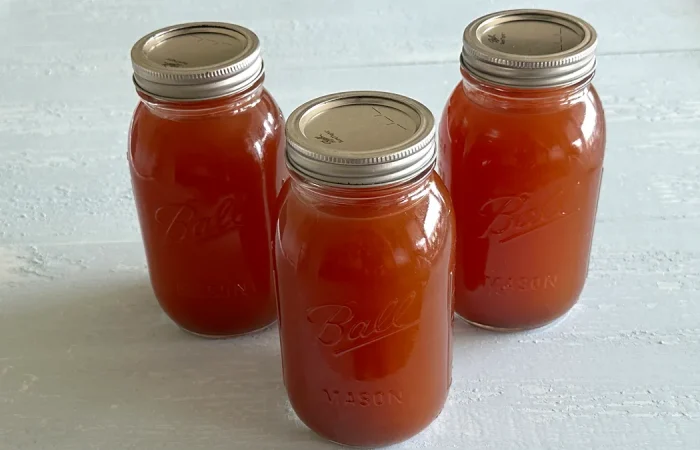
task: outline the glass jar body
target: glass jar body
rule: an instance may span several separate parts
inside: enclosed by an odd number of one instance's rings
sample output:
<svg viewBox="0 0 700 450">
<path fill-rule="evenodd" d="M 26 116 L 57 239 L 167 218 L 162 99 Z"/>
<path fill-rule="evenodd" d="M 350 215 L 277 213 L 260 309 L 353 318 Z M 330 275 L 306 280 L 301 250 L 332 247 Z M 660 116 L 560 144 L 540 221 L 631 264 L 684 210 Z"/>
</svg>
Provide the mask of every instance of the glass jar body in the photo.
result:
<svg viewBox="0 0 700 450">
<path fill-rule="evenodd" d="M 586 278 L 603 166 L 606 131 L 602 104 L 589 79 L 571 87 L 555 89 L 518 89 L 499 87 L 480 82 L 463 71 L 463 81 L 455 88 L 444 110 L 439 129 L 440 151 L 440 172 L 452 196 L 457 221 L 457 257 L 455 303 L 456 312 L 472 324 L 492 329 L 513 330 L 536 328 L 563 316 L 577 302 Z"/>
<path fill-rule="evenodd" d="M 249 91 L 232 97 L 202 102 L 174 103 L 157 101 L 144 95 L 135 111 L 131 127 L 128 157 L 134 194 L 152 285 L 161 307 L 182 328 L 199 336 L 221 337 L 243 334 L 268 326 L 276 319 L 272 247 L 273 247 L 276 195 L 286 175 L 283 157 L 284 144 L 284 121 L 281 111 L 268 92 L 259 83 Z"/>
<path fill-rule="evenodd" d="M 343 190 L 336 192 L 329 188 L 312 186 L 293 176 L 283 190 L 276 240 L 276 254 L 279 294 L 280 334 L 285 385 L 292 405 L 301 420 L 317 433 L 334 442 L 355 446 L 382 446 L 407 439 L 428 425 L 442 410 L 451 380 L 451 336 L 453 313 L 454 222 L 451 205 L 444 184 L 432 170 L 420 179 L 400 188 Z"/>
</svg>

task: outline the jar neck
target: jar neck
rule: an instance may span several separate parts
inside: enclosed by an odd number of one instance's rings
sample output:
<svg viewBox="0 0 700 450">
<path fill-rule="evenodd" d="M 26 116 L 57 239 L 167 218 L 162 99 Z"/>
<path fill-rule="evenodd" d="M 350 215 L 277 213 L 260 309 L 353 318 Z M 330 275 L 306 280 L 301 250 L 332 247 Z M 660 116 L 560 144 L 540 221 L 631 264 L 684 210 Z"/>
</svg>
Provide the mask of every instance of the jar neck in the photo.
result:
<svg viewBox="0 0 700 450">
<path fill-rule="evenodd" d="M 371 186 L 363 187 L 339 187 L 317 184 L 293 172 L 289 173 L 292 180 L 291 186 L 301 199 L 310 204 L 326 204 L 326 205 L 355 207 L 360 206 L 364 209 L 383 208 L 410 204 L 426 195 L 430 186 L 433 170 L 433 166 L 410 180 L 396 185 L 375 187 Z"/>
<path fill-rule="evenodd" d="M 554 108 L 567 106 L 578 102 L 586 95 L 590 88 L 593 74 L 573 85 L 562 87 L 522 88 L 500 85 L 479 79 L 475 77 L 462 68 L 462 87 L 470 100 L 483 106 L 508 109 L 533 109 L 540 110 L 544 107 Z"/>
<path fill-rule="evenodd" d="M 224 97 L 213 99 L 183 101 L 155 98 L 142 91 L 137 91 L 141 101 L 152 113 L 163 118 L 183 120 L 189 118 L 198 118 L 213 116 L 237 114 L 253 107 L 259 103 L 264 91 L 262 78 L 246 90 Z"/>
</svg>

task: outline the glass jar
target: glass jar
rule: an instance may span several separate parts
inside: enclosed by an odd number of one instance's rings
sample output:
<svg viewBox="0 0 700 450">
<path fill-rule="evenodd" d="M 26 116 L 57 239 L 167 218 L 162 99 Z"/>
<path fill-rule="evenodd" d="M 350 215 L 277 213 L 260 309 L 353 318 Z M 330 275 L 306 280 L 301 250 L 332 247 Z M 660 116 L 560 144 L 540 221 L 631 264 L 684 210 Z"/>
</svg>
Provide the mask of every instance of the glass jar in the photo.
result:
<svg viewBox="0 0 700 450">
<path fill-rule="evenodd" d="M 533 10 L 514 10 L 497 13 L 477 19 L 465 29 L 462 59 L 462 79 L 447 102 L 440 125 L 440 172 L 452 196 L 457 221 L 457 257 L 455 307 L 457 314 L 475 325 L 498 330 L 519 330 L 542 326 L 564 315 L 577 301 L 586 279 L 601 179 L 606 135 L 604 115 L 599 97 L 591 83 L 595 69 L 596 33 L 590 25 L 575 17 L 551 11 Z"/>
<path fill-rule="evenodd" d="M 348 92 L 321 97 L 297 108 L 287 120 L 287 163 L 292 175 L 283 190 L 276 242 L 280 329 L 284 380 L 292 407 L 303 422 L 323 437 L 340 444 L 355 446 L 382 446 L 407 439 L 431 423 L 442 410 L 451 380 L 452 285 L 454 237 L 452 208 L 445 186 L 434 171 L 436 155 L 433 117 L 426 107 L 406 97 L 380 92 Z"/>
<path fill-rule="evenodd" d="M 162 308 L 181 328 L 194 334 L 211 337 L 226 337 L 250 332 L 270 325 L 276 318 L 276 294 L 273 271 L 273 248 L 276 196 L 287 173 L 284 164 L 284 121 L 280 109 L 263 86 L 264 74 L 258 39 L 254 33 L 240 26 L 220 23 L 191 23 L 169 27 L 144 36 L 132 49 L 135 85 L 140 98 L 131 126 L 128 157 L 135 200 L 153 289 Z"/>
</svg>

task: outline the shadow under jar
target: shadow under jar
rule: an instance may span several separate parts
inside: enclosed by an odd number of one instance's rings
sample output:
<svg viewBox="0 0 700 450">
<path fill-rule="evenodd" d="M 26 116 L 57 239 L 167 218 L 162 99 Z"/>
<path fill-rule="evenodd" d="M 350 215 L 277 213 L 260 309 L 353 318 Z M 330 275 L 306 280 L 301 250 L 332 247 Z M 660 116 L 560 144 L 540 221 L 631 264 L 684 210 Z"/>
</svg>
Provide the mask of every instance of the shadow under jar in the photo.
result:
<svg viewBox="0 0 700 450">
<path fill-rule="evenodd" d="M 591 82 L 595 69 L 596 32 L 589 24 L 577 18 L 556 12 L 539 10 L 512 10 L 489 15 L 472 22 L 465 30 L 461 63 L 462 79 L 453 92 L 444 110 L 439 130 L 440 148 L 440 172 L 452 196 L 457 221 L 457 256 L 455 306 L 457 314 L 476 326 L 505 331 L 540 327 L 564 315 L 577 301 L 586 279 L 602 172 L 606 132 L 602 104 Z"/>
<path fill-rule="evenodd" d="M 434 118 L 426 107 L 406 97 L 380 92 L 346 92 L 312 100 L 293 112 L 287 123 L 287 163 L 292 175 L 283 188 L 276 240 L 276 255 L 279 295 L 280 333 L 284 380 L 292 407 L 306 425 L 323 437 L 340 444 L 356 446 L 382 446 L 407 439 L 429 425 L 442 410 L 451 381 L 451 337 L 453 314 L 454 220 L 447 190 L 435 170 Z"/>
<path fill-rule="evenodd" d="M 152 285 L 161 307 L 184 330 L 207 337 L 227 337 L 254 331 L 273 323 L 277 317 L 273 269 L 273 248 L 276 196 L 287 173 L 284 164 L 284 123 L 281 111 L 263 85 L 264 73 L 258 38 L 253 32 L 240 26 L 221 23 L 189 23 L 161 29 L 146 36 L 135 44 L 131 53 L 134 70 L 134 81 L 140 99 L 131 124 L 128 157 L 134 194 Z"/>
</svg>

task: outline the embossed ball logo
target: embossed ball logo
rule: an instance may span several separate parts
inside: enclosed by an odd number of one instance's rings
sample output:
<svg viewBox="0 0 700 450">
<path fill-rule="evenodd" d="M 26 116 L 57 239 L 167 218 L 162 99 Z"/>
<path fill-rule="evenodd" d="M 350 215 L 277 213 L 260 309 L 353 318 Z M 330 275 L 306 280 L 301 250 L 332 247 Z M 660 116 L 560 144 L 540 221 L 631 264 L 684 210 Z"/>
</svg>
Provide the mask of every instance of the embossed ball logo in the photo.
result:
<svg viewBox="0 0 700 450">
<path fill-rule="evenodd" d="M 335 357 L 344 355 L 394 335 L 416 327 L 420 321 L 414 306 L 417 301 L 415 291 L 403 299 L 396 299 L 386 304 L 377 315 L 362 315 L 359 308 L 354 304 L 343 305 L 333 304 L 318 306 L 307 309 L 307 320 L 318 327 L 317 339 L 320 344 L 331 349 Z"/>
<path fill-rule="evenodd" d="M 228 197 L 220 201 L 212 213 L 208 214 L 192 206 L 185 204 L 174 204 L 161 207 L 156 210 L 155 215 L 156 221 L 163 226 L 166 238 L 171 241 L 180 242 L 191 240 L 202 240 L 218 238 L 242 226 L 244 201 L 238 197 Z"/>
<path fill-rule="evenodd" d="M 527 234 L 569 216 L 573 211 L 567 208 L 567 197 L 565 189 L 561 188 L 553 191 L 529 193 L 514 196 L 505 196 L 492 199 L 485 203 L 480 210 L 480 214 L 491 218 L 484 232 L 480 237 L 494 239 L 501 243 L 507 242 Z"/>
</svg>

